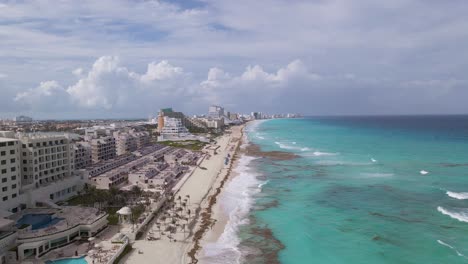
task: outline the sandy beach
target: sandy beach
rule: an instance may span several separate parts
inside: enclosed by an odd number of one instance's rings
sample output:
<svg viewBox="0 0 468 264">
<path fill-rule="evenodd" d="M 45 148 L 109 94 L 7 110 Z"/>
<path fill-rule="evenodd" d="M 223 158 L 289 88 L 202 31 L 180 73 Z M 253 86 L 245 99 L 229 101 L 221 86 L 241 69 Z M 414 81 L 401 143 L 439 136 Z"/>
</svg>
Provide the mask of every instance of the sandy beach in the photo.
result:
<svg viewBox="0 0 468 264">
<path fill-rule="evenodd" d="M 155 219 L 148 227 L 146 232 L 141 240 L 136 240 L 133 245 L 134 250 L 123 259 L 120 263 L 165 263 L 169 264 L 174 263 L 197 263 L 201 251 L 201 247 L 206 239 L 213 240 L 223 232 L 223 226 L 226 221 L 226 217 L 222 215 L 221 209 L 216 202 L 216 199 L 230 175 L 234 162 L 232 157 L 226 165 L 225 160 L 226 156 L 234 157 L 242 138 L 243 126 L 236 126 L 217 139 L 216 146 L 211 146 L 209 153 L 200 164 L 187 179 L 183 179 L 175 196 L 184 198 L 188 200 L 187 207 L 191 210 L 192 215 L 186 224 L 187 228 L 183 232 L 179 231 L 170 239 L 163 235 L 157 227 L 159 219 Z M 156 241 L 147 241 L 148 234 L 158 237 Z"/>
</svg>

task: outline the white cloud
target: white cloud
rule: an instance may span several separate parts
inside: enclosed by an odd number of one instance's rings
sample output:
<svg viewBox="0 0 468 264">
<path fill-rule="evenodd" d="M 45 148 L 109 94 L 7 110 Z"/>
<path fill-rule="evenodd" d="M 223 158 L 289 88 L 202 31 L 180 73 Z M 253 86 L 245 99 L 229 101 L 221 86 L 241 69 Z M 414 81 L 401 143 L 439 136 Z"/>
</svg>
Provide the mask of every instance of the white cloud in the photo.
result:
<svg viewBox="0 0 468 264">
<path fill-rule="evenodd" d="M 48 111 L 61 110 L 65 108 L 71 106 L 68 104 L 69 100 L 68 95 L 65 89 L 60 86 L 58 82 L 53 80 L 51 81 L 46 81 L 42 82 L 35 88 L 27 90 L 28 91 L 18 93 L 14 99 L 14 101 L 18 102 L 28 107 L 29 109 L 36 110 L 36 109 Z"/>
<path fill-rule="evenodd" d="M 77 107 L 77 115 L 86 109 L 130 109 L 144 115 L 151 110 L 149 105 L 170 104 L 178 97 L 189 103 L 181 105 L 196 112 L 209 101 L 230 103 L 238 106 L 239 110 L 248 111 L 259 102 L 250 99 L 250 95 L 264 94 L 264 107 L 279 105 L 294 108 L 298 107 L 297 99 L 284 94 L 290 90 L 300 98 L 305 98 L 315 92 L 330 113 L 349 112 L 345 108 L 360 104 L 364 113 L 376 111 L 395 105 L 384 101 L 390 92 L 397 97 L 409 89 L 404 83 L 416 79 L 424 80 L 439 79 L 443 81 L 417 87 L 421 93 L 431 93 L 433 99 L 443 92 L 448 105 L 451 100 L 465 110 L 465 104 L 459 104 L 458 88 L 446 89 L 446 78 L 464 79 L 468 61 L 464 55 L 468 53 L 468 6 L 461 1 L 432 1 L 428 3 L 420 1 L 398 0 L 385 2 L 369 0 L 353 1 L 330 0 L 312 1 L 280 1 L 276 0 L 254 1 L 240 0 L 235 2 L 219 0 L 190 1 L 196 7 L 187 7 L 185 1 L 130 1 L 126 0 L 40 1 L 24 0 L 0 4 L 0 40 L 0 72 L 8 73 L 8 78 L 0 76 L 2 89 L 9 88 L 9 98 L 0 98 L 1 113 L 17 109 L 13 102 L 23 107 L 32 107 L 35 101 L 26 98 L 50 98 L 35 85 L 44 80 L 56 80 L 63 89 L 50 92 L 66 97 L 71 107 Z M 107 57 L 94 61 L 103 54 L 116 54 L 120 59 Z M 313 112 L 311 104 L 306 103 L 300 111 Z M 344 98 L 358 102 L 354 104 L 339 104 Z M 12 94 L 26 94 L 14 101 Z M 31 90 L 24 91 L 25 87 L 37 87 Z M 159 60 L 166 57 L 171 63 Z M 92 68 L 84 67 L 93 64 Z"/>
<path fill-rule="evenodd" d="M 153 62 L 149 64 L 148 63 L 148 68 L 146 73 L 140 77 L 143 82 L 149 82 L 157 80 L 163 80 L 176 78 L 179 76 L 183 74 L 183 69 L 179 67 L 175 67 L 168 63 L 168 61 L 164 60 L 158 63 Z"/>
</svg>

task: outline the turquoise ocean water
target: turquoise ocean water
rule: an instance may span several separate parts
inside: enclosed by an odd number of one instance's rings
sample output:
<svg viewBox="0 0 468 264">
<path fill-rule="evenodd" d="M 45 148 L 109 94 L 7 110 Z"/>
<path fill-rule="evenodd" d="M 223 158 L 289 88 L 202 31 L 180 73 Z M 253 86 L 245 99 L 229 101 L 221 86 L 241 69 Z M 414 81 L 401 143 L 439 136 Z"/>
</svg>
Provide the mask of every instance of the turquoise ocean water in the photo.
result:
<svg viewBox="0 0 468 264">
<path fill-rule="evenodd" d="M 429 117 L 377 117 L 281 119 L 249 124 L 247 136 L 250 142 L 259 145 L 262 151 L 283 151 L 297 154 L 298 158 L 274 162 L 268 158 L 242 158 L 238 171 L 240 175 L 229 184 L 221 200 L 226 204 L 226 210 L 230 215 L 230 224 L 224 234 L 217 248 L 219 252 L 223 251 L 224 263 L 236 262 L 249 263 L 440 263 L 468 263 L 468 118 L 461 116 Z M 234 261 L 228 260 L 229 254 L 238 256 Z"/>
</svg>

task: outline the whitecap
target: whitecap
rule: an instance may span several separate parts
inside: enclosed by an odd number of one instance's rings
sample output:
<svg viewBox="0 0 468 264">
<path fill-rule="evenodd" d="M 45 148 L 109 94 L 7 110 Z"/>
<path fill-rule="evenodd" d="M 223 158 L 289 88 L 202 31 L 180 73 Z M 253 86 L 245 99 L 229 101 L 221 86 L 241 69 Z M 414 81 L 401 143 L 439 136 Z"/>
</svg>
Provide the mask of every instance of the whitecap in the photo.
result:
<svg viewBox="0 0 468 264">
<path fill-rule="evenodd" d="M 306 151 L 310 151 L 310 148 L 307 147 L 295 146 L 288 145 L 287 143 L 275 141 L 275 144 L 279 146 L 282 149 L 292 150 L 296 150 L 304 152 Z"/>
<path fill-rule="evenodd" d="M 373 158 L 371 158 L 371 160 L 374 164 L 375 163 L 377 162 L 378 161 Z"/>
<path fill-rule="evenodd" d="M 447 243 L 446 243 L 441 240 L 437 240 L 438 243 L 455 251 L 458 256 L 465 257 L 464 255 L 459 252 L 456 248 L 452 246 Z"/>
<path fill-rule="evenodd" d="M 461 200 L 468 199 L 468 192 L 461 192 L 459 193 L 455 192 L 447 191 L 446 194 L 450 197 Z"/>
<path fill-rule="evenodd" d="M 468 213 L 466 209 L 461 209 L 461 211 L 455 211 L 444 208 L 440 206 L 438 206 L 437 209 L 439 212 L 452 218 L 457 220 L 461 222 L 468 222 Z"/>
<path fill-rule="evenodd" d="M 430 172 L 423 170 L 421 170 L 420 173 L 422 175 L 426 175 Z"/>
<path fill-rule="evenodd" d="M 314 154 L 312 155 L 317 156 L 334 156 L 339 154 L 337 153 L 332 153 L 324 152 L 316 151 L 312 153 Z"/>
</svg>

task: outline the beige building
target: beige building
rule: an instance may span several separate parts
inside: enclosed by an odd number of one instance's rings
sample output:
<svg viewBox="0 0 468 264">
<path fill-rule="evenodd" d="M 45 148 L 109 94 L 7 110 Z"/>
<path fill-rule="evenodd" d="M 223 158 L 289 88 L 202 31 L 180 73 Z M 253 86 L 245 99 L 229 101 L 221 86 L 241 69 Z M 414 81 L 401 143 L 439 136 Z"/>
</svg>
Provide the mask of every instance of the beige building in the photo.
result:
<svg viewBox="0 0 468 264">
<path fill-rule="evenodd" d="M 0 198 L 1 204 L 0 208 L 6 211 L 15 212 L 19 211 L 18 205 L 19 207 L 18 198 L 19 194 L 21 185 L 20 162 L 19 155 L 20 145 L 18 139 L 6 138 L 0 138 Z"/>
<path fill-rule="evenodd" d="M 137 138 L 129 133 L 125 132 L 114 132 L 113 136 L 114 136 L 116 148 L 116 152 L 117 156 L 123 155 L 134 151 L 138 148 L 137 142 Z"/>
<path fill-rule="evenodd" d="M 75 167 L 78 171 L 78 169 L 83 169 L 92 165 L 92 161 L 91 146 L 88 142 L 77 142 L 74 144 L 75 158 Z"/>
<path fill-rule="evenodd" d="M 90 143 L 91 144 L 92 162 L 94 163 L 98 163 L 98 162 L 112 159 L 116 157 L 116 146 L 115 139 L 111 136 L 107 136 L 97 139 L 92 139 Z"/>
<path fill-rule="evenodd" d="M 22 185 L 23 189 L 35 188 L 52 183 L 59 180 L 72 176 L 75 169 L 74 162 L 74 148 L 69 139 L 64 134 L 35 133 L 31 134 L 20 134 L 19 139 L 21 143 L 21 154 Z"/>
</svg>

